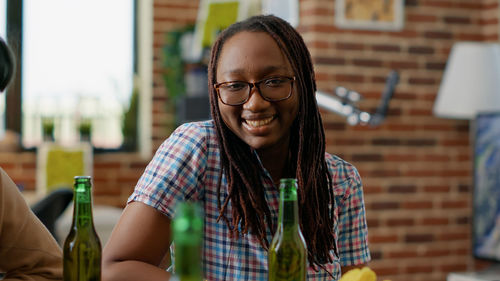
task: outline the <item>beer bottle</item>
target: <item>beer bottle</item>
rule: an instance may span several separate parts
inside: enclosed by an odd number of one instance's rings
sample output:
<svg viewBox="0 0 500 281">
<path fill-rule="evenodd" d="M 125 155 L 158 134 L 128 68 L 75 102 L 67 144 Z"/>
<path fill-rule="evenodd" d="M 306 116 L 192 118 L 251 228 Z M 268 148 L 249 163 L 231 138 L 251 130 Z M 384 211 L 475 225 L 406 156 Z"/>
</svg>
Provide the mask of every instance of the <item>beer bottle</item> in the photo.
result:
<svg viewBox="0 0 500 281">
<path fill-rule="evenodd" d="M 172 231 L 175 248 L 174 252 L 175 278 L 174 280 L 187 281 L 199 281 L 203 280 L 202 265 L 202 259 L 201 259 L 203 239 L 203 229 L 204 225 L 203 218 L 201 214 L 201 209 L 197 203 L 189 202 L 182 202 L 177 206 L 174 220 L 172 226 Z"/>
<path fill-rule="evenodd" d="M 268 281 L 279 281 L 283 280 L 292 281 L 306 280 L 307 269 L 306 262 L 307 257 L 306 244 L 299 225 L 299 221 L 297 195 L 297 184 L 296 179 L 285 178 L 280 180 L 280 191 L 279 210 L 278 225 L 277 230 L 273 238 L 268 254 L 268 265 L 269 269 L 268 276 Z"/>
<path fill-rule="evenodd" d="M 91 177 L 87 176 L 76 176 L 74 186 L 74 204 L 72 225 L 69 233 L 64 243 L 63 250 L 63 273 L 64 281 L 101 281 L 101 244 L 94 227 L 92 211 Z"/>
</svg>

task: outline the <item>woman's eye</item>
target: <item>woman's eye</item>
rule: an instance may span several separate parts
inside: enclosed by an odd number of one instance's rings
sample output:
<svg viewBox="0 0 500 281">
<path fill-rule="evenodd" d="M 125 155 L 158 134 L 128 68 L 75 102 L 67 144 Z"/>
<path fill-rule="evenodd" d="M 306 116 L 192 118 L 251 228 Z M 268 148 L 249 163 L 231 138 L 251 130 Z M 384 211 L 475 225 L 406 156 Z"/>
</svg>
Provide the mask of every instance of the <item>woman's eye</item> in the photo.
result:
<svg viewBox="0 0 500 281">
<path fill-rule="evenodd" d="M 240 91 L 246 88 L 247 84 L 239 82 L 230 82 L 232 83 L 228 83 L 221 87 L 225 90 L 232 91 Z"/>
<path fill-rule="evenodd" d="M 286 79 L 280 78 L 272 78 L 265 81 L 265 85 L 269 87 L 277 87 L 281 86 L 286 83 Z"/>
</svg>

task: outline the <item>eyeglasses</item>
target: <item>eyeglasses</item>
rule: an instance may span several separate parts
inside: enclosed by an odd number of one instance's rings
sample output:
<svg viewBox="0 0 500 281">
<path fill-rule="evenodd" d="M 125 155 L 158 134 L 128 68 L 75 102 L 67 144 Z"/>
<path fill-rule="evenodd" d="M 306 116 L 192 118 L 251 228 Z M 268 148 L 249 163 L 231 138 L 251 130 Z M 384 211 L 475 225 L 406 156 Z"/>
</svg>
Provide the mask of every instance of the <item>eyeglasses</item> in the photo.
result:
<svg viewBox="0 0 500 281">
<path fill-rule="evenodd" d="M 271 102 L 275 102 L 285 100 L 291 97 L 292 93 L 293 83 L 296 78 L 294 77 L 278 76 L 261 80 L 254 83 L 243 81 L 233 81 L 218 83 L 214 85 L 219 97 L 223 104 L 235 106 L 243 104 L 249 100 L 250 94 L 253 87 L 257 88 L 263 99 Z"/>
</svg>

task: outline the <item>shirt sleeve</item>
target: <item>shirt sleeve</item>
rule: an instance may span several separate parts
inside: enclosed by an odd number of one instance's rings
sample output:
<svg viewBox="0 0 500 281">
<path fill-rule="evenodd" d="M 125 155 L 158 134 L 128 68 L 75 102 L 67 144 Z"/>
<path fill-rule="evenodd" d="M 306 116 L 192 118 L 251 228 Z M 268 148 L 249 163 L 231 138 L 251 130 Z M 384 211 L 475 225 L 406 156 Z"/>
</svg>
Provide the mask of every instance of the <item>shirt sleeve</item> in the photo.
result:
<svg viewBox="0 0 500 281">
<path fill-rule="evenodd" d="M 202 199 L 203 195 L 203 184 L 205 172 L 207 147 L 206 144 L 206 130 L 203 126 L 192 123 L 188 123 L 177 128 L 168 139 L 163 142 L 146 168 L 128 201 L 129 202 L 135 201 L 144 203 L 162 212 L 171 218 L 173 217 L 176 204 L 182 201 L 198 201 Z"/>
<path fill-rule="evenodd" d="M 357 265 L 367 263 L 370 259 L 370 254 L 368 246 L 368 233 L 366 219 L 365 209 L 361 179 L 358 172 L 355 167 L 348 163 L 341 160 L 342 164 L 338 165 L 336 170 L 337 176 L 333 175 L 339 182 L 333 186 L 336 199 L 338 219 L 338 239 L 337 243 L 339 251 L 341 265 L 346 266 Z"/>
</svg>

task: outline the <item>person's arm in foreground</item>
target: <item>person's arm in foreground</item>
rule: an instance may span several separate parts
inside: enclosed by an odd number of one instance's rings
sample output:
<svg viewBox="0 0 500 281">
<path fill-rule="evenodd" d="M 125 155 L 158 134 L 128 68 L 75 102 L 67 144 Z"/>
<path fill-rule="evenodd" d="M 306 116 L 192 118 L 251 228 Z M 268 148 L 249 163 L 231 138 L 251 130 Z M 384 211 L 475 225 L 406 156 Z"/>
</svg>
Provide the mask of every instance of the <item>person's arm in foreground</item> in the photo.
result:
<svg viewBox="0 0 500 281">
<path fill-rule="evenodd" d="M 57 280 L 62 280 L 62 251 L 51 234 L 30 209 L 17 187 L 2 169 L 0 169 L 0 272 L 7 272 L 3 281 L 24 280 L 36 281 Z"/>
<path fill-rule="evenodd" d="M 143 280 L 152 281 L 159 280 L 164 281 L 169 279 L 169 273 L 159 266 L 168 250 L 170 245 L 170 219 L 159 211 L 145 204 L 138 202 L 131 202 L 125 209 L 119 221 L 115 227 L 108 242 L 103 251 L 103 258 L 102 262 L 103 266 L 102 273 L 103 281 L 139 281 Z"/>
</svg>

